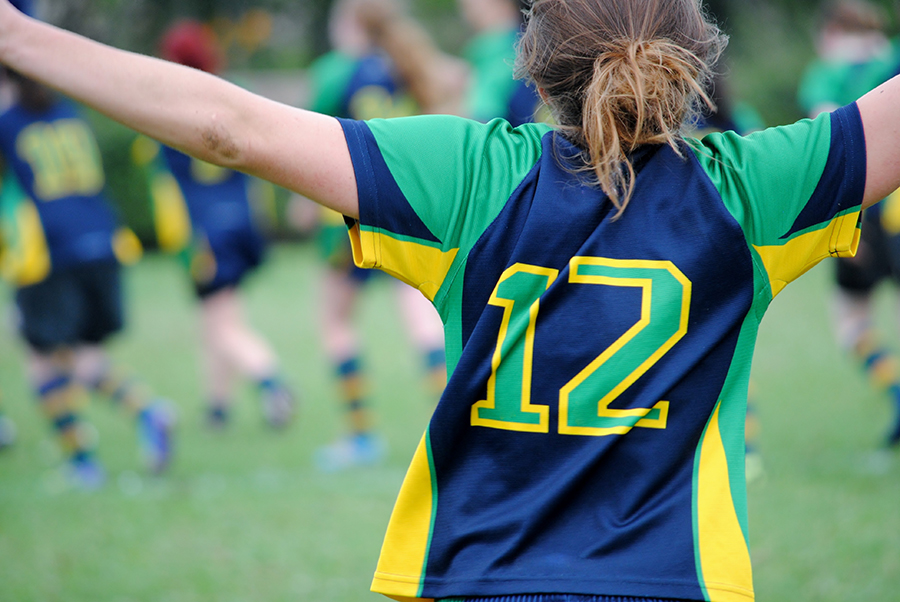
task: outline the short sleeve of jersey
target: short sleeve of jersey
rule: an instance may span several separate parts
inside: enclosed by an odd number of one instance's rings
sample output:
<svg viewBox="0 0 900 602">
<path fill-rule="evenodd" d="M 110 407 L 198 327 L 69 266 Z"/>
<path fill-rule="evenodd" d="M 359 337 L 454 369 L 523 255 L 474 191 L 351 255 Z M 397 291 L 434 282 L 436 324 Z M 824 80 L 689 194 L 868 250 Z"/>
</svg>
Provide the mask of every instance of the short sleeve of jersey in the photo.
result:
<svg viewBox="0 0 900 602">
<path fill-rule="evenodd" d="M 866 164 L 864 135 L 859 111 L 854 104 L 809 120 L 804 120 L 788 126 L 772 128 L 743 137 L 730 133 L 712 134 L 693 146 L 695 154 L 718 190 L 727 208 L 739 223 L 748 241 L 767 271 L 774 294 L 826 256 L 854 255 L 859 238 L 859 216 L 865 185 Z"/>
<path fill-rule="evenodd" d="M 414 286 L 440 307 L 442 297 L 472 247 L 541 157 L 541 137 L 549 130 L 546 126 L 532 124 L 514 129 L 501 119 L 485 124 L 450 116 L 420 116 L 416 117 L 362 122 L 341 119 L 355 171 L 359 196 L 360 220 L 351 229 L 354 259 L 360 267 L 381 269 Z"/>
</svg>

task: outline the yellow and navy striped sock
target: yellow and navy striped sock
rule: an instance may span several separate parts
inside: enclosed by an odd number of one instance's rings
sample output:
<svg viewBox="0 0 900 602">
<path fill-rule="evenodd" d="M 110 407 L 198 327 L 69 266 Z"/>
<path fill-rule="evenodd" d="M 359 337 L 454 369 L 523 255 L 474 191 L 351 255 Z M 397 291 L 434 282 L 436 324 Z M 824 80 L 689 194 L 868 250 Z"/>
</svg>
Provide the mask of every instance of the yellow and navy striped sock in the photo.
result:
<svg viewBox="0 0 900 602">
<path fill-rule="evenodd" d="M 358 357 L 354 356 L 338 364 L 337 373 L 344 400 L 344 406 L 351 431 L 355 434 L 370 432 L 371 428 L 371 418 L 365 398 L 365 384 L 362 376 L 361 363 Z"/>
<path fill-rule="evenodd" d="M 879 388 L 889 392 L 900 389 L 900 372 L 897 359 L 889 350 L 866 339 L 857 346 L 856 352 L 862 363 L 863 367 L 871 381 Z"/>
<path fill-rule="evenodd" d="M 48 379 L 36 387 L 42 411 L 55 430 L 65 455 L 72 460 L 81 461 L 90 456 L 93 450 L 93 444 L 86 435 L 84 424 L 79 411 L 84 397 L 81 387 L 69 375 L 58 375 Z"/>
<path fill-rule="evenodd" d="M 120 405 L 136 416 L 151 404 L 152 398 L 147 389 L 139 380 L 116 369 L 109 367 L 89 385 L 93 390 L 106 396 L 116 405 Z"/>
</svg>

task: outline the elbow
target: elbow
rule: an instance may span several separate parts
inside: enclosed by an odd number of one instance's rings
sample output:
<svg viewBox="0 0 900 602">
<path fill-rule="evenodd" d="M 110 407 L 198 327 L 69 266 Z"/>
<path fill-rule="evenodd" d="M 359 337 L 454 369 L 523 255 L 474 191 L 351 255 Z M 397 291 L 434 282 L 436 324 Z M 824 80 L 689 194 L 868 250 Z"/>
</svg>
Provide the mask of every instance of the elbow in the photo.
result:
<svg viewBox="0 0 900 602">
<path fill-rule="evenodd" d="M 232 128 L 227 127 L 215 114 L 206 125 L 200 129 L 200 143 L 201 149 L 200 158 L 220 166 L 238 169 L 242 167 L 246 160 L 245 153 L 241 152 L 240 146 Z"/>
</svg>

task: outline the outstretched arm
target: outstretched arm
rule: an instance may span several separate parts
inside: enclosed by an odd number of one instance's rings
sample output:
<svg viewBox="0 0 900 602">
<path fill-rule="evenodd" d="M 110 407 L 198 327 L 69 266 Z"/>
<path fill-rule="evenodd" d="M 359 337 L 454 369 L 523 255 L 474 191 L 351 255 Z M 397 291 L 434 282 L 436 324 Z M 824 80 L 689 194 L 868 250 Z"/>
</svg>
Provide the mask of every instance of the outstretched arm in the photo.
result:
<svg viewBox="0 0 900 602">
<path fill-rule="evenodd" d="M 302 194 L 351 217 L 358 217 L 358 198 L 352 165 L 342 129 L 334 118 L 284 105 L 253 94 L 223 80 L 197 70 L 107 46 L 29 18 L 18 12 L 5 0 L 0 0 L 0 63 L 73 98 L 138 131 L 206 161 L 244 171 Z"/>
<path fill-rule="evenodd" d="M 858 102 L 863 124 L 866 141 L 867 169 L 866 185 L 863 206 L 867 207 L 884 198 L 900 187 L 900 75 L 863 96 Z"/>
</svg>

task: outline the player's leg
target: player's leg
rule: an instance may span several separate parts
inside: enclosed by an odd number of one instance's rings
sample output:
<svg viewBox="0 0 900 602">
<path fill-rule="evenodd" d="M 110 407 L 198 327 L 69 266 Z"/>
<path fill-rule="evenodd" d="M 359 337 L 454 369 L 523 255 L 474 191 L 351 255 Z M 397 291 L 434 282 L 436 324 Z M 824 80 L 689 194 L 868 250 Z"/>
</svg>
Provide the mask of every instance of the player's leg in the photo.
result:
<svg viewBox="0 0 900 602">
<path fill-rule="evenodd" d="M 114 365 L 102 347 L 97 344 L 79 345 L 74 352 L 74 373 L 77 381 L 95 393 L 103 396 L 117 406 L 122 407 L 135 422 L 140 453 L 148 469 L 156 474 L 166 469 L 171 459 L 172 445 L 172 433 L 175 423 L 174 405 L 168 400 L 155 396 L 144 382 L 123 368 Z"/>
<path fill-rule="evenodd" d="M 28 356 L 28 374 L 43 414 L 54 430 L 67 463 L 67 473 L 74 485 L 87 489 L 98 488 L 105 480 L 105 473 L 95 455 L 96 437 L 92 428 L 84 419 L 83 411 L 87 401 L 83 388 L 78 384 L 74 376 L 74 351 L 67 347 L 58 347 L 53 351 L 30 348 Z"/>
<path fill-rule="evenodd" d="M 16 302 L 20 317 L 20 333 L 28 345 L 27 370 L 30 382 L 42 413 L 52 427 L 66 460 L 67 472 L 75 485 L 88 489 L 97 488 L 106 478 L 95 456 L 95 438 L 83 415 L 86 398 L 74 375 L 74 350 L 84 305 L 75 275 L 69 270 L 55 272 L 39 283 L 19 288 L 16 292 Z"/>
<path fill-rule="evenodd" d="M 85 265 L 76 271 L 87 305 L 79 334 L 79 343 L 74 349 L 74 374 L 77 380 L 94 392 L 102 395 L 127 411 L 136 423 L 140 452 L 149 469 L 154 472 L 160 472 L 168 466 L 171 454 L 171 434 L 175 420 L 174 407 L 172 403 L 155 395 L 146 384 L 127 369 L 114 365 L 103 347 L 104 342 L 123 327 L 123 305 L 120 267 L 116 262 Z"/>
<path fill-rule="evenodd" d="M 434 307 L 419 291 L 398 281 L 396 285 L 397 289 L 398 304 L 414 345 L 422 356 L 430 392 L 435 400 L 440 397 L 446 384 L 447 376 L 443 325 Z"/>
<path fill-rule="evenodd" d="M 859 251 L 856 257 L 836 260 L 837 287 L 833 295 L 832 306 L 833 324 L 839 344 L 857 360 L 874 386 L 886 392 L 890 398 L 896 416 L 900 419 L 900 365 L 894 352 L 885 345 L 872 320 L 872 292 L 875 286 L 890 273 L 890 253 L 884 231 L 875 213 L 870 211 L 866 213 Z M 887 437 L 887 445 L 896 445 L 900 440 L 900 429 L 895 418 Z"/>
<path fill-rule="evenodd" d="M 243 375 L 256 383 L 260 390 L 264 415 L 269 425 L 273 427 L 284 427 L 294 414 L 294 396 L 281 375 L 277 358 L 270 344 L 262 336 L 249 326 L 240 296 L 235 287 L 226 287 L 204 295 L 201 299 L 201 330 L 206 369 L 206 387 L 212 414 L 219 409 L 226 409 L 232 395 L 231 376 L 235 373 Z"/>
<path fill-rule="evenodd" d="M 320 321 L 324 347 L 335 369 L 342 397 L 341 403 L 348 434 L 332 443 L 317 450 L 315 459 L 318 469 L 329 472 L 360 465 L 374 464 L 380 460 L 384 452 L 384 445 L 381 439 L 374 431 L 371 413 L 367 398 L 358 337 L 354 323 L 355 304 L 364 278 L 363 274 L 328 267 L 323 276 L 320 306 Z"/>
<path fill-rule="evenodd" d="M 900 189 L 887 198 L 881 205 L 880 219 L 881 229 L 884 235 L 884 241 L 892 278 L 895 285 L 900 286 Z M 893 423 L 887 437 L 888 446 L 900 446 L 900 386 L 896 387 L 893 398 Z M 896 378 L 900 382 L 900 375 Z"/>
<path fill-rule="evenodd" d="M 201 336 L 200 345 L 202 376 L 202 381 L 206 403 L 206 421 L 209 426 L 216 429 L 224 428 L 230 420 L 233 393 L 236 381 L 235 372 L 225 352 L 214 343 L 214 337 L 208 336 L 205 327 L 206 320 L 203 316 L 203 304 L 201 299 L 200 309 L 201 317 Z"/>
<path fill-rule="evenodd" d="M 900 443 L 900 371 L 895 353 L 883 344 L 881 338 L 872 325 L 871 316 L 871 295 L 862 295 L 844 290 L 839 290 L 835 293 L 833 305 L 838 338 L 842 347 L 850 352 L 857 360 L 874 386 L 887 392 L 893 404 L 894 416 L 890 430 L 887 436 L 887 444 L 893 446 Z"/>
</svg>

